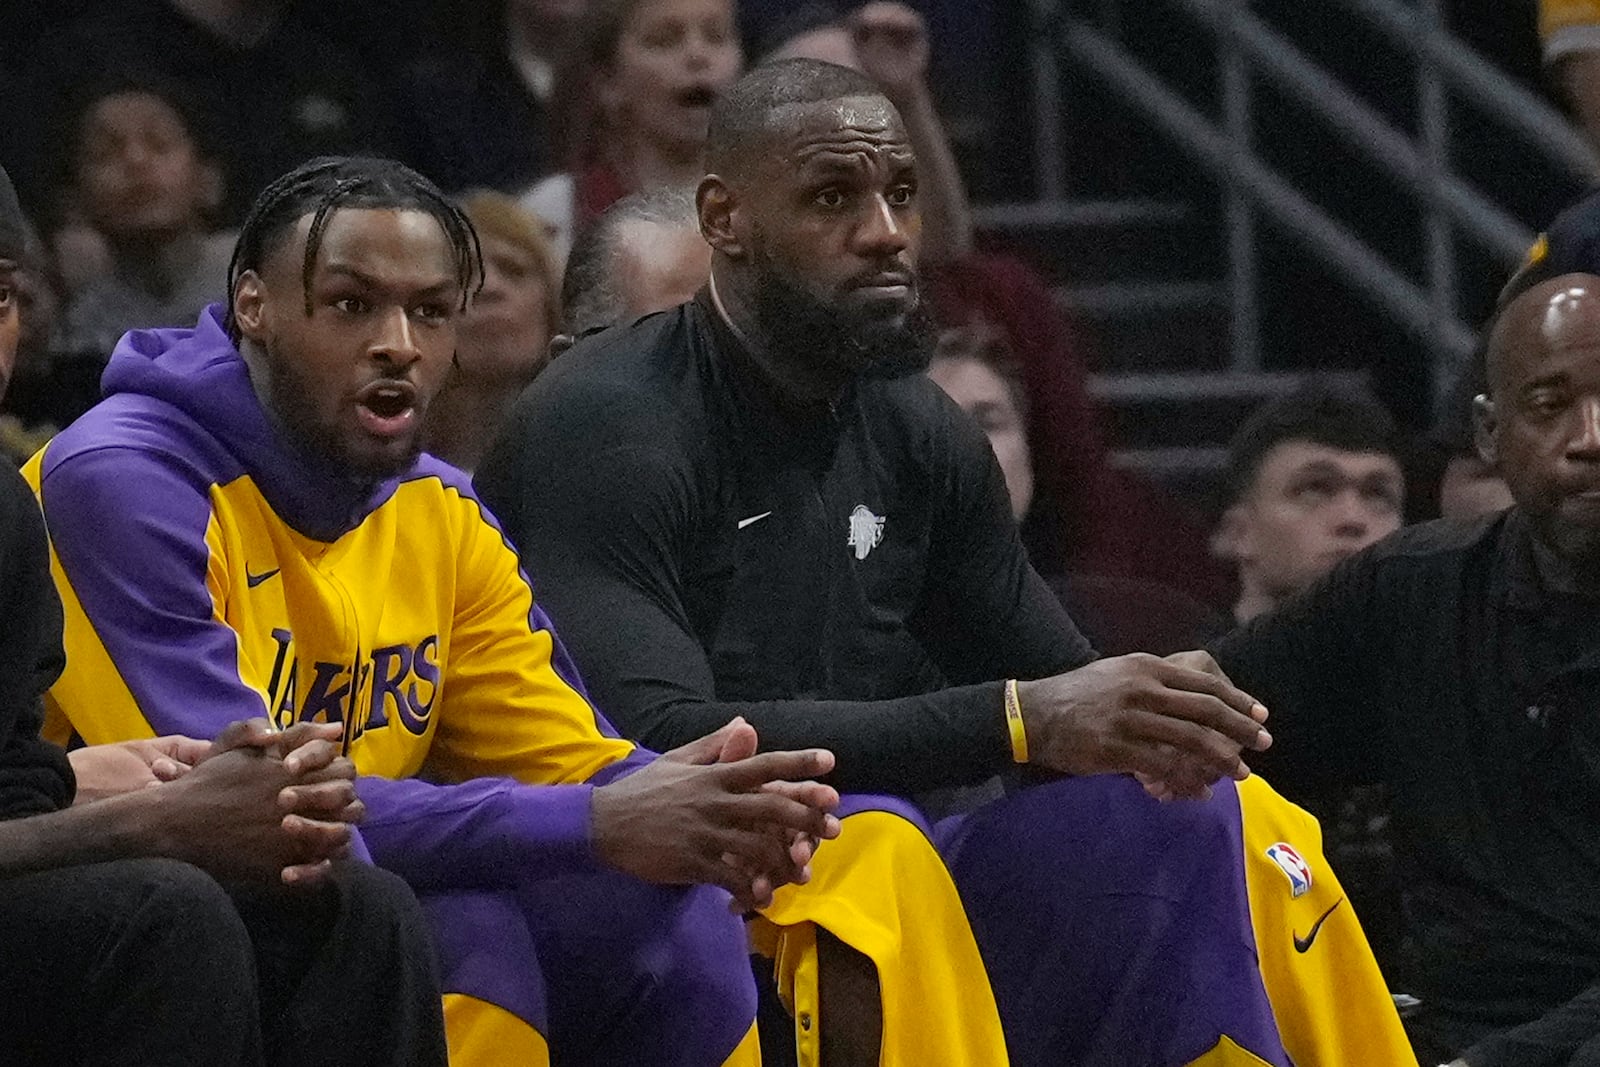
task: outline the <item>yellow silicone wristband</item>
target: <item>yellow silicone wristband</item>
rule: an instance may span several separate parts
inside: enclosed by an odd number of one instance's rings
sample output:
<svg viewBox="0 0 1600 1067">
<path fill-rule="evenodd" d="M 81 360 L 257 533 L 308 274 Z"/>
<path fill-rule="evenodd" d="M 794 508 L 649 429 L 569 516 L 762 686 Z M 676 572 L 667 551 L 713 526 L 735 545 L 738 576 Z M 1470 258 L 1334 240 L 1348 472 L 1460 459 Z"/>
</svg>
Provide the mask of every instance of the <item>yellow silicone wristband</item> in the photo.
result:
<svg viewBox="0 0 1600 1067">
<path fill-rule="evenodd" d="M 1017 691 L 1017 680 L 1006 680 L 1004 692 L 1005 713 L 1010 736 L 1013 758 L 1016 763 L 1025 764 L 1029 761 L 1027 739 L 1022 710 Z"/>
</svg>

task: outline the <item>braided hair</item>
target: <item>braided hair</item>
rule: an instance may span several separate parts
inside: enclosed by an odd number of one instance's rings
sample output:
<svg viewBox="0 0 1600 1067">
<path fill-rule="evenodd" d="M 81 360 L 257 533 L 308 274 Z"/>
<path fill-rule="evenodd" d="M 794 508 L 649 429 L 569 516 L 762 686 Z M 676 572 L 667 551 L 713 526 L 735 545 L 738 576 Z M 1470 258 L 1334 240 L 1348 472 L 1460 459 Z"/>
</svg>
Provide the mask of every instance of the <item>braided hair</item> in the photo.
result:
<svg viewBox="0 0 1600 1067">
<path fill-rule="evenodd" d="M 384 158 L 324 156 L 309 160 L 269 184 L 255 200 L 240 230 L 228 268 L 227 285 L 230 300 L 225 327 L 236 346 L 241 338 L 231 303 L 237 278 L 245 271 L 259 271 L 263 262 L 303 217 L 311 215 L 302 271 L 306 315 L 313 314 L 311 292 L 316 260 L 329 215 L 340 207 L 419 210 L 439 222 L 453 248 L 463 311 L 483 283 L 482 251 L 478 235 L 468 217 L 427 178 L 398 162 Z"/>
</svg>

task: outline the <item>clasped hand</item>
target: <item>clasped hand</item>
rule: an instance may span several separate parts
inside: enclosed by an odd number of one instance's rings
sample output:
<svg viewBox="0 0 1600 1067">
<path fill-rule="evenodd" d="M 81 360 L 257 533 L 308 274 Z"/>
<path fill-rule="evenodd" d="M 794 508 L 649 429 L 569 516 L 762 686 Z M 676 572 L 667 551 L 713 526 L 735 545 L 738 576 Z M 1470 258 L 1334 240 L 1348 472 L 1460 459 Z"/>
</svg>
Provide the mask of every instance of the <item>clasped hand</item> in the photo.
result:
<svg viewBox="0 0 1600 1067">
<path fill-rule="evenodd" d="M 1163 658 L 1142 653 L 1100 660 L 1072 672 L 1039 681 L 1019 683 L 1018 692 L 1022 705 L 1031 761 L 1058 772 L 1080 775 L 1130 772 L 1156 799 L 1209 798 L 1212 784 L 1224 777 L 1242 781 L 1250 772 L 1242 753 L 1267 749 L 1272 739 L 1263 727 L 1268 709 L 1232 684 L 1207 652 L 1186 652 Z"/>
<path fill-rule="evenodd" d="M 733 895 L 732 910 L 742 913 L 770 905 L 774 891 L 786 883 L 804 883 L 810 878 L 810 861 L 820 842 L 838 836 L 837 791 L 810 779 L 832 771 L 833 755 L 823 749 L 756 754 L 757 732 L 740 717 L 710 735 L 665 754 L 647 766 L 594 792 L 591 829 L 598 854 L 611 866 L 647 881 L 663 884 L 705 883 L 721 886 Z"/>
</svg>

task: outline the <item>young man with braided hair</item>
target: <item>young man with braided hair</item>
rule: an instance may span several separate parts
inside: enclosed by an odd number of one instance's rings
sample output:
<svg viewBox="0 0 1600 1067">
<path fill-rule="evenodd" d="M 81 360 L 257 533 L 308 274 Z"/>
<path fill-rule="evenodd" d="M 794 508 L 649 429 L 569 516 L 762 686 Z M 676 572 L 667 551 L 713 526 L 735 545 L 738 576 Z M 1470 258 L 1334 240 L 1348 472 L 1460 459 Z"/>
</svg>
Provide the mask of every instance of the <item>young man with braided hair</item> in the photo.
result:
<svg viewBox="0 0 1600 1067">
<path fill-rule="evenodd" d="M 341 861 L 360 813 L 350 762 L 339 755 L 336 729 L 302 723 L 274 734 L 263 720 L 232 724 L 214 744 L 175 735 L 63 750 L 40 737 L 41 694 L 61 669 L 61 610 L 50 580 L 46 540 L 30 489 L 13 470 L 0 465 L 0 782 L 0 999 L 0 1060 L 5 1063 L 247 1067 L 272 1064 L 444 1067 L 445 1050 L 431 949 L 415 899 L 398 878 L 360 863 Z M 7 175 L 0 168 L 0 397 L 5 391 L 19 338 L 18 276 L 25 268 L 26 229 Z M 351 1011 L 328 1011 L 335 999 Z"/>
<path fill-rule="evenodd" d="M 468 1064 L 621 1063 L 701 1065 L 755 1061 L 754 992 L 743 928 L 727 906 L 760 907 L 782 883 L 804 879 L 816 840 L 837 834 L 832 789 L 802 780 L 832 769 L 826 751 L 755 754 L 754 731 L 737 721 L 659 759 L 616 736 L 592 704 L 501 533 L 459 472 L 418 452 L 423 418 L 452 361 L 457 320 L 482 271 L 471 223 L 424 178 L 389 160 L 328 158 L 304 164 L 263 191 L 244 225 L 229 277 L 230 307 L 210 307 L 193 329 L 129 333 L 110 360 L 103 401 L 29 464 L 54 549 L 57 583 L 66 606 L 69 668 L 48 694 L 58 727 L 95 742 L 175 730 L 207 737 L 231 717 L 265 713 L 282 729 L 302 722 L 337 722 L 369 815 L 364 836 L 377 862 L 404 876 L 420 894 L 440 949 L 452 1063 Z"/>
</svg>

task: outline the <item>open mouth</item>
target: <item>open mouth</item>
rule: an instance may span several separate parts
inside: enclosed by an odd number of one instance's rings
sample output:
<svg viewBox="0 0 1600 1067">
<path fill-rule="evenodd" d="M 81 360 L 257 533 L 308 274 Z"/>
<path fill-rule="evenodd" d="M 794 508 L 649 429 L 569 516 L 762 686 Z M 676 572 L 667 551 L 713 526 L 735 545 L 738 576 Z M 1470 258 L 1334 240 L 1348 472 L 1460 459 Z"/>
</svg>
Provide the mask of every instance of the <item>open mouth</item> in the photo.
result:
<svg viewBox="0 0 1600 1067">
<path fill-rule="evenodd" d="M 359 420 L 367 431 L 378 436 L 395 436 L 408 431 L 415 417 L 415 388 L 409 382 L 387 380 L 374 383 L 362 389 L 356 396 L 356 409 Z"/>
<path fill-rule="evenodd" d="M 699 85 L 680 90 L 673 95 L 674 100 L 681 106 L 692 108 L 710 108 L 715 101 L 717 94 L 711 87 L 704 85 Z"/>
</svg>

